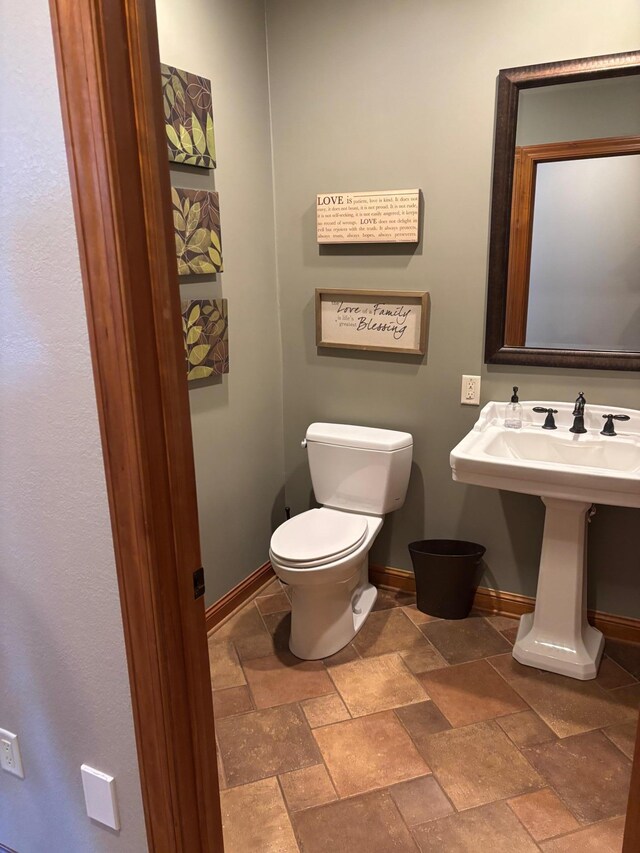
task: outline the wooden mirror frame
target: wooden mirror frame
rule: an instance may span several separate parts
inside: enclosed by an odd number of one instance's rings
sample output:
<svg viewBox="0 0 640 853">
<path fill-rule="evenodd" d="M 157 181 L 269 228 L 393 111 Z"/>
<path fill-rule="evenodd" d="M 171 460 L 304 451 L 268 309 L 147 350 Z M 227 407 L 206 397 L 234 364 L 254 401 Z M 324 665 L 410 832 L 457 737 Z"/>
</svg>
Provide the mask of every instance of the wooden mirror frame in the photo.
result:
<svg viewBox="0 0 640 853">
<path fill-rule="evenodd" d="M 625 352 L 540 348 L 506 345 L 507 303 L 510 258 L 512 203 L 516 146 L 516 129 L 520 89 L 635 75 L 640 73 L 640 50 L 623 53 L 500 70 L 498 78 L 491 217 L 488 288 L 485 346 L 485 363 L 554 367 L 593 368 L 616 370 L 640 370 L 640 352 Z"/>
</svg>

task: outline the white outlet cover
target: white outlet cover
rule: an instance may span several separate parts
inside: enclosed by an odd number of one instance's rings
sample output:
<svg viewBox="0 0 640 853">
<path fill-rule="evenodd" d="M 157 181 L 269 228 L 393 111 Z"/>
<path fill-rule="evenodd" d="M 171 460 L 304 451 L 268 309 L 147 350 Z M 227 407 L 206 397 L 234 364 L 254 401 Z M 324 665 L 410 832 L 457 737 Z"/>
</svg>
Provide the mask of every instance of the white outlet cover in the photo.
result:
<svg viewBox="0 0 640 853">
<path fill-rule="evenodd" d="M 115 788 L 115 778 L 91 767 L 83 764 L 81 768 L 81 774 L 87 812 L 89 817 L 113 829 L 120 829 L 119 816 Z"/>
<path fill-rule="evenodd" d="M 461 392 L 461 404 L 479 406 L 480 404 L 480 395 L 481 377 L 476 375 L 462 375 Z"/>
<path fill-rule="evenodd" d="M 17 735 L 4 729 L 0 729 L 0 765 L 2 769 L 20 778 L 24 778 L 24 773 Z"/>
</svg>

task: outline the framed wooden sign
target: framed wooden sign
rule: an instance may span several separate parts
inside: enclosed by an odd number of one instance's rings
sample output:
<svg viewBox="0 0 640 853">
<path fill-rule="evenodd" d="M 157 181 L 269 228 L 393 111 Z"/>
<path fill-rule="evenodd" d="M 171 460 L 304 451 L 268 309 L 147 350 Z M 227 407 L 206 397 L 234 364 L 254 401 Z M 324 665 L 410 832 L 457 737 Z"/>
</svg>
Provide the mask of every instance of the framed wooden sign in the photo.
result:
<svg viewBox="0 0 640 853">
<path fill-rule="evenodd" d="M 419 243 L 419 189 L 366 192 L 321 193 L 317 195 L 316 207 L 317 213 L 317 240 L 318 244 L 367 243 Z"/>
<path fill-rule="evenodd" d="M 426 351 L 429 293 L 421 291 L 395 291 L 315 289 L 316 346 L 327 347 L 424 355 Z"/>
</svg>

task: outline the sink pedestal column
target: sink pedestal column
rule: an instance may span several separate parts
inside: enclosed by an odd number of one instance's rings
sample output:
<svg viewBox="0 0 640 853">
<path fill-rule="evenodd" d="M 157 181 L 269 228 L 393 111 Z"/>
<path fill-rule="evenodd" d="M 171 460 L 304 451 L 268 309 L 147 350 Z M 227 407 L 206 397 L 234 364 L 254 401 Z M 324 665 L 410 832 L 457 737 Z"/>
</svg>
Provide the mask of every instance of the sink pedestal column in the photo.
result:
<svg viewBox="0 0 640 853">
<path fill-rule="evenodd" d="M 586 537 L 587 515 L 591 507 L 590 503 L 542 497 L 546 511 L 535 611 L 522 616 L 512 656 L 520 663 L 582 680 L 595 679 L 604 647 L 604 638 L 601 632 L 588 624 L 586 604 Z"/>
</svg>

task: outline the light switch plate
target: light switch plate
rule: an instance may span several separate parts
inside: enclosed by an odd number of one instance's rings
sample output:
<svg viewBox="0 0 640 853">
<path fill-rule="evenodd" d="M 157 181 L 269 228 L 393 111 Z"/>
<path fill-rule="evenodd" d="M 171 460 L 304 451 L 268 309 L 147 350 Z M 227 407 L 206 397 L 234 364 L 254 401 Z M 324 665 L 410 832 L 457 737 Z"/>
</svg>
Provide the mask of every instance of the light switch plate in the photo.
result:
<svg viewBox="0 0 640 853">
<path fill-rule="evenodd" d="M 120 826 L 115 787 L 115 778 L 91 767 L 83 764 L 81 768 L 81 774 L 87 812 L 89 817 L 111 828 L 118 830 Z"/>
</svg>

